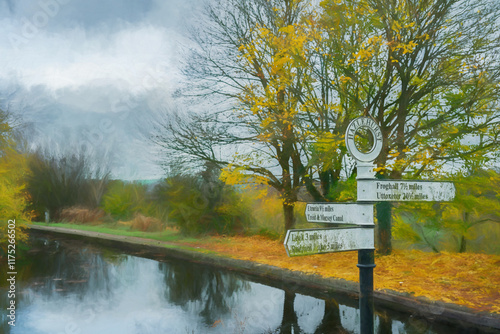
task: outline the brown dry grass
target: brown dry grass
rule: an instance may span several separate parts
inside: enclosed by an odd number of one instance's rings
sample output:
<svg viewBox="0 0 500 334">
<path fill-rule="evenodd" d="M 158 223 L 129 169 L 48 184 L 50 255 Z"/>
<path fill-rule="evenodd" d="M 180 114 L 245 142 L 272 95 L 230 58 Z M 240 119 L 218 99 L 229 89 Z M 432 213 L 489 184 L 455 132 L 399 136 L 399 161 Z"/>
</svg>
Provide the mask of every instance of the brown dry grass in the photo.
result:
<svg viewBox="0 0 500 334">
<path fill-rule="evenodd" d="M 77 223 L 84 224 L 92 223 L 93 224 L 99 224 L 106 215 L 106 214 L 103 210 L 99 209 L 90 209 L 82 207 L 69 207 L 71 208 L 66 208 L 61 211 L 60 218 L 61 221 Z"/>
<path fill-rule="evenodd" d="M 145 232 L 158 232 L 163 230 L 164 228 L 163 223 L 158 219 L 151 217 L 145 216 L 139 213 L 135 213 L 134 217 L 129 223 L 132 230 L 137 230 Z"/>
</svg>

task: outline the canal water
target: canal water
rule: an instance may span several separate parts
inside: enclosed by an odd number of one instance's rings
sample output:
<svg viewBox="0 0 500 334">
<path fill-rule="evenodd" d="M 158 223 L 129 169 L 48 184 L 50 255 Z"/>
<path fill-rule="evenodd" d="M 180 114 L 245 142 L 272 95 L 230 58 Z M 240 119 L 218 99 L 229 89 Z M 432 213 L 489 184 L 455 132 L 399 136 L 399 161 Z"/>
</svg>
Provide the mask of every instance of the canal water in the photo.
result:
<svg viewBox="0 0 500 334">
<path fill-rule="evenodd" d="M 314 297 L 315 293 L 291 286 L 284 286 L 278 282 L 258 282 L 259 279 L 194 263 L 160 257 L 154 260 L 99 247 L 80 241 L 57 238 L 37 238 L 24 259 L 17 262 L 16 311 L 16 327 L 9 326 L 6 316 L 7 298 L 1 298 L 2 318 L 1 333 L 26 334 L 149 334 L 166 333 L 181 334 L 204 333 L 315 333 L 359 333 L 359 313 L 356 300 L 323 293 L 322 297 Z M 391 311 L 377 310 L 374 333 L 434 333 L 438 334 L 463 333 L 482 333 L 478 328 L 451 327 L 433 323 L 415 314 Z M 6 296 L 6 276 L 2 271 L 2 296 Z"/>
</svg>

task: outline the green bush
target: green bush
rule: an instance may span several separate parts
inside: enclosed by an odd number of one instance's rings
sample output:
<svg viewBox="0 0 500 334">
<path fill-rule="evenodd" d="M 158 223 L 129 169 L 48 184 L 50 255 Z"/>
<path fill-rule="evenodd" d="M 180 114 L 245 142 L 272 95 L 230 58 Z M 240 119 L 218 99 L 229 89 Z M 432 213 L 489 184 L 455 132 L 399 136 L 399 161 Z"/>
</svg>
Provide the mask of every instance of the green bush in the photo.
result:
<svg viewBox="0 0 500 334">
<path fill-rule="evenodd" d="M 499 233 L 500 211 L 500 173 L 494 170 L 477 170 L 472 173 L 453 175 L 452 180 L 456 187 L 456 198 L 450 203 L 432 203 L 420 202 L 398 203 L 393 213 L 394 222 L 393 235 L 395 241 L 401 246 L 426 250 L 431 250 L 435 252 L 444 251 L 487 253 L 497 254 L 499 249 L 496 237 Z"/>
<path fill-rule="evenodd" d="M 215 178 L 207 178 L 206 175 L 177 175 L 167 179 L 157 187 L 156 194 L 158 201 L 163 202 L 167 206 L 170 220 L 175 222 L 183 234 L 189 235 L 212 234 L 231 234 L 244 232 L 250 221 L 250 216 L 247 208 L 243 203 L 238 193 L 232 188 Z"/>
<path fill-rule="evenodd" d="M 28 203 L 24 189 L 23 179 L 23 175 L 28 172 L 26 164 L 26 156 L 17 152 L 12 149 L 5 148 L 0 158 L 0 251 L 0 257 L 6 256 L 7 252 L 8 238 L 11 228 L 8 224 L 15 222 L 15 234 L 19 247 L 26 242 L 28 238 L 28 234 L 24 228 L 26 223 L 30 221 L 30 213 L 26 209 Z"/>
<path fill-rule="evenodd" d="M 27 155 L 19 152 L 16 148 L 17 144 L 14 140 L 13 129 L 8 123 L 9 114 L 0 109 L 0 218 L 0 258 L 3 257 L 7 258 L 9 233 L 11 236 L 14 229 L 15 230 L 17 255 L 22 248 L 24 248 L 28 239 L 28 234 L 25 229 L 26 225 L 31 219 L 31 211 L 27 210 L 28 200 L 28 195 L 25 190 L 25 177 L 29 172 L 27 165 Z"/>
<path fill-rule="evenodd" d="M 114 180 L 110 182 L 107 190 L 103 196 L 101 207 L 106 213 L 110 214 L 113 218 L 121 220 L 130 220 L 137 212 L 147 216 L 152 212 L 152 205 L 148 199 L 147 186 L 138 183 L 126 182 L 119 180 Z"/>
</svg>

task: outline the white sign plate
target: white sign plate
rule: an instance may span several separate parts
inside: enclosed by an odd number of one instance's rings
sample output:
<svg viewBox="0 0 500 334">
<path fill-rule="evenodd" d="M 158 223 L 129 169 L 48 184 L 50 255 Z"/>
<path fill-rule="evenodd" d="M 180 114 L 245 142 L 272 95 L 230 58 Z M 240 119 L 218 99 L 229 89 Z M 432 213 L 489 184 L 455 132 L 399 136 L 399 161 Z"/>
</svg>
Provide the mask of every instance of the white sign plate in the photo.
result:
<svg viewBox="0 0 500 334">
<path fill-rule="evenodd" d="M 451 182 L 414 181 L 408 180 L 357 180 L 357 197 L 358 201 L 366 201 L 370 202 L 389 201 L 393 202 L 404 201 L 452 201 L 455 196 L 455 185 Z"/>
<path fill-rule="evenodd" d="M 327 253 L 335 252 L 348 251 L 363 249 L 374 249 L 374 229 L 363 227 L 352 227 L 348 228 L 316 229 L 306 229 L 288 230 L 284 243 L 286 251 L 289 257 Z"/>
<path fill-rule="evenodd" d="M 308 203 L 306 207 L 305 215 L 308 222 L 319 223 L 347 224 L 364 225 L 373 225 L 374 218 L 373 217 L 373 204 L 340 203 Z"/>
</svg>

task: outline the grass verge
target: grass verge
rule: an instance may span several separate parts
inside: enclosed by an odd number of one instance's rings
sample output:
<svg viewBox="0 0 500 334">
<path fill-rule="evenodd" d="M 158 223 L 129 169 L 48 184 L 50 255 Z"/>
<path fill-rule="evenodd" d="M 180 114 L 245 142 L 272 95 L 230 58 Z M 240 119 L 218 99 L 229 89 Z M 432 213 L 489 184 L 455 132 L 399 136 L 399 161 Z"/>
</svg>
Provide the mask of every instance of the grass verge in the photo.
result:
<svg viewBox="0 0 500 334">
<path fill-rule="evenodd" d="M 131 230 L 129 226 L 121 226 L 117 224 L 112 224 L 90 225 L 70 223 L 42 223 L 34 222 L 31 224 L 39 226 L 56 227 L 103 233 L 124 236 L 137 237 L 161 241 L 172 242 L 195 242 L 199 240 L 194 238 L 186 237 L 182 235 L 177 231 L 173 229 L 169 229 L 159 232 L 147 232 Z"/>
</svg>

